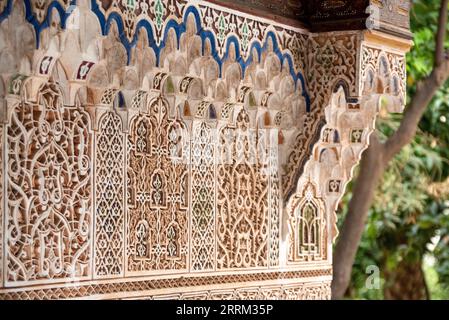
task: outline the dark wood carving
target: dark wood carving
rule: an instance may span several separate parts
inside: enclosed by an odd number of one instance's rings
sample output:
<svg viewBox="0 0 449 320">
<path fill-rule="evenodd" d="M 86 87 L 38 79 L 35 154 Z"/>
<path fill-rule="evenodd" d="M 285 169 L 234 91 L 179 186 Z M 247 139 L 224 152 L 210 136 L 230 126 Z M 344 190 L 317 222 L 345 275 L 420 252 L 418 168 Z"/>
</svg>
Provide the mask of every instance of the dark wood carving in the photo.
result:
<svg viewBox="0 0 449 320">
<path fill-rule="evenodd" d="M 232 8 L 293 25 L 299 25 L 307 28 L 314 32 L 338 31 L 343 30 L 362 30 L 370 27 L 402 36 L 410 36 L 409 31 L 409 18 L 410 0 L 299 0 L 295 1 L 291 0 L 209 0 L 212 2 Z M 367 21 L 370 17 L 378 20 L 374 24 Z"/>
</svg>

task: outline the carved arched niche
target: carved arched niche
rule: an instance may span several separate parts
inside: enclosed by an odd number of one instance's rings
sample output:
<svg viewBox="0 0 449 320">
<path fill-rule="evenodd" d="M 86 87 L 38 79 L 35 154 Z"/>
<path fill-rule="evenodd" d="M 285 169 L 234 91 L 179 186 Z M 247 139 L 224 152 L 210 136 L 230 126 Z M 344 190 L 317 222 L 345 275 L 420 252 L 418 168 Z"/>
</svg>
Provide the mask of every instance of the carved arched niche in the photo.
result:
<svg viewBox="0 0 449 320">
<path fill-rule="evenodd" d="M 409 42 L 395 37 L 360 31 L 318 33 L 269 21 L 202 1 L 166 0 L 125 2 L 119 1 L 48 1 L 43 4 L 28 0 L 8 0 L 0 3 L 0 35 L 1 179 L 2 210 L 1 229 L 0 298 L 68 298 L 72 297 L 129 298 L 129 291 L 137 298 L 248 298 L 317 299 L 330 297 L 332 242 L 337 235 L 335 210 L 362 152 L 366 148 L 380 107 L 392 112 L 401 111 L 405 89 L 405 53 Z M 74 280 L 78 283 L 59 290 L 55 288 Z M 99 282 L 109 285 L 106 292 Z M 282 284 L 273 281 L 283 278 Z"/>
</svg>

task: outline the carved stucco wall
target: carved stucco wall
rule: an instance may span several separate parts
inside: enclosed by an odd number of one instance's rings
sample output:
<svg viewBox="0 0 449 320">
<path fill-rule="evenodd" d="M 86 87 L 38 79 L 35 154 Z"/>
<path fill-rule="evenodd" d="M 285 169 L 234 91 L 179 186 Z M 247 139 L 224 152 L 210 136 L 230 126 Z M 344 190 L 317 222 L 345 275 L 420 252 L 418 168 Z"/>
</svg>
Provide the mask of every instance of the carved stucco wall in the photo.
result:
<svg viewBox="0 0 449 320">
<path fill-rule="evenodd" d="M 337 234 L 335 209 L 371 134 L 379 108 L 400 112 L 405 98 L 405 53 L 409 42 L 394 37 L 367 31 L 328 32 L 315 34 L 201 1 L 76 1 L 50 1 L 0 0 L 0 39 L 1 173 L 1 298 L 197 298 L 235 298 L 329 299 L 332 274 L 332 242 Z"/>
</svg>

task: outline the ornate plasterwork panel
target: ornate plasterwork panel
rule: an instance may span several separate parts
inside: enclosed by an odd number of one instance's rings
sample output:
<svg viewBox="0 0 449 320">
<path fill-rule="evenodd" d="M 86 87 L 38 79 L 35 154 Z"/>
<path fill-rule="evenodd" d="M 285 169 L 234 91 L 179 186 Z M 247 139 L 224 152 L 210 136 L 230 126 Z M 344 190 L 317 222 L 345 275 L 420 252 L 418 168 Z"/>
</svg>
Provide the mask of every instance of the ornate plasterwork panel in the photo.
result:
<svg viewBox="0 0 449 320">
<path fill-rule="evenodd" d="M 356 97 L 359 93 L 357 85 L 358 79 L 358 52 L 360 45 L 360 33 L 350 32 L 348 33 L 326 33 L 311 37 L 309 41 L 308 52 L 309 63 L 307 71 L 308 77 L 308 87 L 313 96 L 311 98 L 312 103 L 311 112 L 307 114 L 304 120 L 304 128 L 296 134 L 292 142 L 295 146 L 289 150 L 287 163 L 283 178 L 283 184 L 284 194 L 286 198 L 290 197 L 295 188 L 298 178 L 303 174 L 304 166 L 311 153 L 311 149 L 316 142 L 322 127 L 325 121 L 323 108 L 319 107 L 328 103 L 332 93 L 338 86 L 343 86 L 347 92 L 348 97 Z"/>
<path fill-rule="evenodd" d="M 124 233 L 125 219 L 124 212 L 125 186 L 124 182 L 125 176 L 125 145 L 122 120 L 114 111 L 110 111 L 101 118 L 96 139 L 96 177 L 95 246 L 95 274 L 100 277 L 107 276 L 122 276 L 124 273 L 123 267 L 124 255 Z"/>
<path fill-rule="evenodd" d="M 226 126 L 221 130 L 219 143 L 222 147 L 217 175 L 218 180 L 223 182 L 218 186 L 217 199 L 217 232 L 218 236 L 217 251 L 217 257 L 218 269 L 268 267 L 269 234 L 269 224 L 268 193 L 269 179 L 266 160 L 267 153 L 264 132 L 258 132 L 249 128 L 249 115 L 243 110 L 238 113 L 235 127 Z M 239 155 L 236 159 L 233 155 Z"/>
<path fill-rule="evenodd" d="M 92 139 L 89 116 L 80 106 L 70 107 L 63 106 L 61 94 L 57 84 L 49 82 L 38 89 L 36 102 L 17 104 L 12 111 L 10 122 L 6 130 L 6 165 L 7 171 L 5 191 L 7 198 L 6 218 L 5 283 L 9 286 L 70 277 L 75 278 L 86 278 L 91 274 L 90 263 L 92 212 L 92 150 Z"/>
<path fill-rule="evenodd" d="M 185 126 L 181 120 L 168 120 L 169 107 L 167 101 L 160 97 L 148 102 L 148 115 L 139 115 L 132 120 L 128 142 L 128 156 L 127 175 L 128 183 L 127 269 L 128 273 L 157 271 L 161 270 L 172 271 L 187 269 L 188 243 L 188 217 L 187 212 L 189 204 L 189 175 L 183 158 L 185 154 L 183 148 L 185 144 L 182 136 L 185 132 Z"/>
<path fill-rule="evenodd" d="M 359 161 L 362 153 L 368 145 L 369 137 L 374 129 L 376 117 L 382 108 L 386 112 L 401 112 L 405 102 L 406 71 L 405 54 L 395 50 L 387 51 L 384 47 L 367 41 L 363 41 L 360 50 L 360 70 L 359 91 L 362 97 L 355 99 L 349 98 L 344 86 L 338 87 L 331 95 L 330 101 L 324 110 L 326 122 L 321 131 L 319 141 L 313 146 L 312 157 L 305 166 L 303 176 L 299 178 L 295 194 L 287 204 L 287 211 L 289 215 L 290 240 L 289 263 L 295 264 L 301 261 L 297 246 L 302 243 L 294 238 L 298 225 L 298 214 L 303 215 L 310 212 L 324 213 L 329 222 L 328 229 L 324 231 L 331 235 L 327 240 L 323 238 L 323 245 L 331 246 L 338 233 L 337 226 L 337 218 L 335 213 L 338 202 L 343 195 L 346 185 L 352 177 L 354 167 Z M 324 201 L 324 208 L 318 204 Z"/>
<path fill-rule="evenodd" d="M 315 186 L 311 183 L 306 185 L 302 195 L 297 197 L 292 200 L 294 202 L 293 206 L 295 210 L 290 218 L 289 233 L 290 238 L 289 259 L 293 261 L 316 261 L 325 260 L 327 255 L 326 245 L 327 241 L 327 232 L 324 206 L 322 200 L 317 197 Z"/>
<path fill-rule="evenodd" d="M 192 199 L 191 216 L 191 270 L 194 271 L 216 270 L 216 241 L 215 237 L 216 231 L 216 195 L 216 181 L 215 158 L 216 142 L 213 127 L 206 122 L 201 121 L 195 124 L 193 130 L 193 137 L 191 150 L 192 156 L 192 175 L 192 190 L 191 195 Z"/>
<path fill-rule="evenodd" d="M 405 63 L 403 50 L 386 48 L 359 31 L 316 34 L 203 1 L 163 0 L 143 1 L 51 1 L 7 0 L 0 3 L 0 80 L 2 186 L 2 271 L 0 298 L 149 298 L 328 299 L 330 294 L 332 241 L 335 236 L 335 207 L 369 138 L 381 99 L 390 111 L 399 111 L 405 93 Z"/>
<path fill-rule="evenodd" d="M 383 50 L 377 46 L 367 44 L 363 46 L 362 50 L 361 73 L 361 78 L 364 80 L 360 82 L 360 91 L 366 94 L 371 93 L 388 94 L 393 97 L 397 98 L 400 102 L 399 107 L 404 105 L 406 92 L 406 65 L 405 56 L 396 52 L 390 52 Z"/>
</svg>

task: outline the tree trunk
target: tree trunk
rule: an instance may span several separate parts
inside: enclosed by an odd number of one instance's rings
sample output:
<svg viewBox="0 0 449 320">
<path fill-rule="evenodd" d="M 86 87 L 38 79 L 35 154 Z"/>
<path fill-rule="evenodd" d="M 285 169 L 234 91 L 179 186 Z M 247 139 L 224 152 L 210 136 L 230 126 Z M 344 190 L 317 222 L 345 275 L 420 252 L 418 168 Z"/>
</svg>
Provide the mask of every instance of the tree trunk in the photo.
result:
<svg viewBox="0 0 449 320">
<path fill-rule="evenodd" d="M 423 270 L 422 269 L 422 259 L 418 261 L 410 261 L 404 260 L 399 263 L 395 269 L 384 272 L 385 277 L 384 294 L 384 298 L 388 300 L 426 300 L 430 298 Z"/>
<path fill-rule="evenodd" d="M 368 215 L 368 211 L 373 199 L 376 188 L 384 170 L 382 146 L 374 132 L 370 139 L 370 146 L 363 154 L 360 167 L 360 172 L 355 184 L 353 194 L 348 206 L 348 211 L 342 227 L 339 240 L 336 246 L 334 256 L 332 290 L 332 295 L 333 299 L 341 299 L 344 295 L 349 284 L 352 270 L 352 264 L 355 258 L 356 252 L 354 245 L 360 242 L 364 229 L 366 220 Z"/>
<path fill-rule="evenodd" d="M 375 190 L 385 169 L 393 157 L 400 152 L 403 147 L 412 141 L 416 133 L 419 122 L 424 112 L 436 93 L 449 78 L 449 52 L 444 50 L 447 30 L 449 0 L 441 0 L 438 27 L 435 39 L 436 48 L 434 68 L 430 74 L 417 84 L 417 89 L 405 113 L 398 130 L 384 143 L 380 143 L 375 135 L 371 135 L 371 145 L 364 153 L 361 163 L 360 172 L 355 184 L 352 198 L 349 203 L 348 213 L 343 224 L 339 240 L 334 253 L 334 276 L 332 284 L 332 299 L 341 299 L 349 285 L 352 267 L 359 243 L 364 229 L 368 211 L 373 199 Z M 398 280 L 404 281 L 401 275 Z"/>
<path fill-rule="evenodd" d="M 444 42 L 446 38 L 446 27 L 448 15 L 448 8 L 449 0 L 441 0 L 438 30 L 436 40 L 435 65 L 433 71 L 417 84 L 417 89 L 406 111 L 398 129 L 385 143 L 380 143 L 376 135 L 372 134 L 370 146 L 364 153 L 362 158 L 359 175 L 354 186 L 352 198 L 349 203 L 348 212 L 342 227 L 339 239 L 334 252 L 334 276 L 332 284 L 332 299 L 341 299 L 349 285 L 352 267 L 357 250 L 365 225 L 366 218 L 373 199 L 375 190 L 388 164 L 394 156 L 400 152 L 403 147 L 411 142 L 416 134 L 419 122 L 424 112 L 436 93 L 449 78 L 449 53 L 444 51 Z"/>
</svg>

